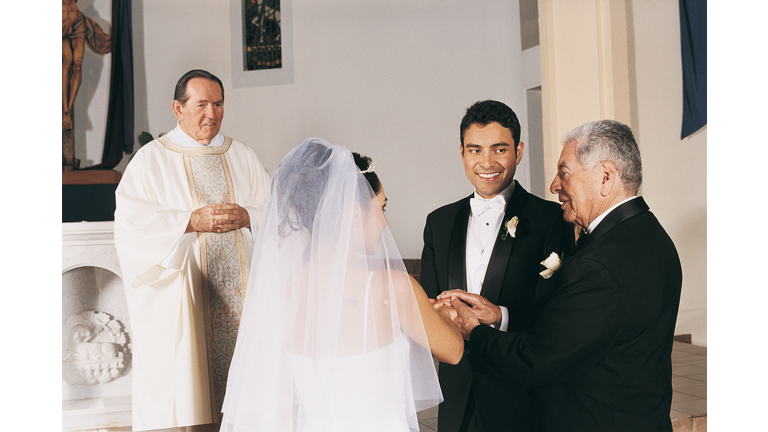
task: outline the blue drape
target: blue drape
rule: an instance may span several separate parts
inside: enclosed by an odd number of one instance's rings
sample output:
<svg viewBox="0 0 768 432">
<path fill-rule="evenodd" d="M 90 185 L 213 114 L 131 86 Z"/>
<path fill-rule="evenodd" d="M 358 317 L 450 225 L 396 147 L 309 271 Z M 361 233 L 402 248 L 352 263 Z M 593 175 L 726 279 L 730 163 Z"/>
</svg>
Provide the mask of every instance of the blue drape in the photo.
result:
<svg viewBox="0 0 768 432">
<path fill-rule="evenodd" d="M 683 116 L 681 138 L 685 138 L 707 124 L 707 0 L 679 0 L 683 81 Z"/>
<path fill-rule="evenodd" d="M 122 159 L 123 152 L 132 153 L 134 143 L 134 100 L 133 77 L 132 32 L 132 0 L 112 0 L 112 57 L 110 91 L 104 149 L 100 169 L 113 169 Z"/>
</svg>

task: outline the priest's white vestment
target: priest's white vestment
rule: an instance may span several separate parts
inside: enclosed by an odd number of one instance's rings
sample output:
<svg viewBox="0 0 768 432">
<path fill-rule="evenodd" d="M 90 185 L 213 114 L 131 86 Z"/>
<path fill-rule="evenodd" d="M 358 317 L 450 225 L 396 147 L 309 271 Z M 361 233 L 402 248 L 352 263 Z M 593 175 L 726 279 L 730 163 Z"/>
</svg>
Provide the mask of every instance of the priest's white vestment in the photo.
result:
<svg viewBox="0 0 768 432">
<path fill-rule="evenodd" d="M 155 429 L 209 423 L 218 419 L 217 407 L 223 398 L 229 364 L 224 358 L 231 358 L 248 278 L 247 271 L 253 248 L 253 236 L 248 228 L 222 233 L 185 233 L 192 211 L 214 202 L 233 202 L 248 210 L 253 230 L 257 229 L 269 188 L 269 177 L 253 151 L 241 143 L 226 137 L 220 146 L 191 148 L 174 144 L 165 136 L 147 144 L 138 151 L 129 164 L 116 191 L 115 244 L 119 256 L 129 313 L 131 335 L 133 388 L 132 392 L 133 430 Z M 224 341 L 222 346 L 211 346 L 217 338 Z"/>
</svg>

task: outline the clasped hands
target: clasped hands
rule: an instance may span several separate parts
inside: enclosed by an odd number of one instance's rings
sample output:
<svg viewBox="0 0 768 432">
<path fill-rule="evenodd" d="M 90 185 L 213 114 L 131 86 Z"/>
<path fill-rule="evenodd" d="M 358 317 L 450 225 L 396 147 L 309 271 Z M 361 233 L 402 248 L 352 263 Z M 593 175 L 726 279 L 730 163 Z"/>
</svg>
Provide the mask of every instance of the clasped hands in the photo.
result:
<svg viewBox="0 0 768 432">
<path fill-rule="evenodd" d="M 469 340 L 469 336 L 474 328 L 481 324 L 491 325 L 500 323 L 502 318 L 502 313 L 500 307 L 491 303 L 482 296 L 461 290 L 450 290 L 442 293 L 435 299 L 433 305 L 436 309 L 445 308 L 452 308 L 454 312 L 452 313 L 453 321 L 457 326 L 461 332 L 465 340 Z"/>
<path fill-rule="evenodd" d="M 214 203 L 196 210 L 192 212 L 187 228 L 185 232 L 207 232 L 222 233 L 245 227 L 250 227 L 250 217 L 246 209 L 234 203 Z"/>
</svg>

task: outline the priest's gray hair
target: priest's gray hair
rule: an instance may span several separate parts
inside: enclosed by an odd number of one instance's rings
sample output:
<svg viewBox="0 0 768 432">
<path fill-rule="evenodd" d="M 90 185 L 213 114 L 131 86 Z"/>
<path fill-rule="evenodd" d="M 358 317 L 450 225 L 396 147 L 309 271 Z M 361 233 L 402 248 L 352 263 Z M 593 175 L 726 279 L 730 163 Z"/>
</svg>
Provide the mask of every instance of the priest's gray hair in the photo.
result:
<svg viewBox="0 0 768 432">
<path fill-rule="evenodd" d="M 579 126 L 566 133 L 563 139 L 563 143 L 574 142 L 576 156 L 580 164 L 586 169 L 593 169 L 599 162 L 606 161 L 613 163 L 616 167 L 624 189 L 633 195 L 637 194 L 642 181 L 642 167 L 639 149 L 631 130 L 627 125 L 614 120 L 599 120 Z"/>
</svg>

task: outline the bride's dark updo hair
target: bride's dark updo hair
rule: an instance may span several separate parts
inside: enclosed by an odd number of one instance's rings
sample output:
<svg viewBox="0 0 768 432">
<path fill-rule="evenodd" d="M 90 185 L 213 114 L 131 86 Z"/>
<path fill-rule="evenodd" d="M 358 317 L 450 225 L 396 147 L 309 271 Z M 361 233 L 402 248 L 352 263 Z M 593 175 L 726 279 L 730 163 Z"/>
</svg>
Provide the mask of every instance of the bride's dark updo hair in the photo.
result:
<svg viewBox="0 0 768 432">
<path fill-rule="evenodd" d="M 374 193 L 378 195 L 381 190 L 381 183 L 377 175 L 374 171 L 366 172 L 369 168 L 373 166 L 373 160 L 369 157 L 360 155 L 359 153 L 353 152 L 352 154 L 354 158 L 355 163 L 363 174 L 366 179 L 369 183 Z"/>
<path fill-rule="evenodd" d="M 275 175 L 273 182 L 277 191 L 278 211 L 284 215 L 279 230 L 282 236 L 287 236 L 292 231 L 307 229 L 311 234 L 316 213 L 329 178 L 329 159 L 332 153 L 332 149 L 324 145 L 313 142 L 305 142 L 282 161 Z"/>
<path fill-rule="evenodd" d="M 276 171 L 272 180 L 273 186 L 273 199 L 281 216 L 279 230 L 281 237 L 287 237 L 292 231 L 305 230 L 312 234 L 315 218 L 328 184 L 331 170 L 333 149 L 324 143 L 307 140 L 285 157 Z M 360 172 L 364 175 L 374 193 L 378 194 L 382 189 L 380 180 L 374 170 L 371 158 L 356 153 L 352 153 L 355 164 Z M 348 150 L 344 148 L 341 155 L 348 154 Z M 336 164 L 344 162 L 336 158 Z M 347 164 L 347 172 L 353 168 Z M 366 206 L 369 202 L 365 201 L 360 204 Z"/>
</svg>

